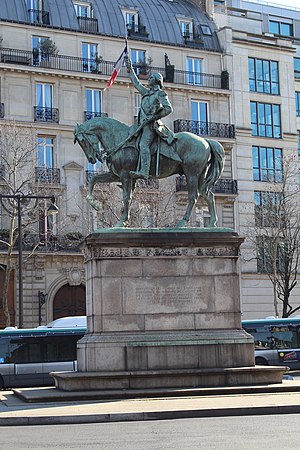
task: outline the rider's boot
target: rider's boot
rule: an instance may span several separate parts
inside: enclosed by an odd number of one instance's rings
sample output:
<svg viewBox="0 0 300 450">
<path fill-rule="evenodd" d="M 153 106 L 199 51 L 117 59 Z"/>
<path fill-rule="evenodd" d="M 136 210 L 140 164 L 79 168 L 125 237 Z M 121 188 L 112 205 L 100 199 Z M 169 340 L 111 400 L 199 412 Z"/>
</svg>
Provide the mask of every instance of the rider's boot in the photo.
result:
<svg viewBox="0 0 300 450">
<path fill-rule="evenodd" d="M 149 177 L 150 167 L 151 157 L 149 153 L 147 152 L 146 154 L 142 154 L 141 157 L 141 167 L 139 171 L 130 171 L 129 174 L 132 178 L 139 178 L 148 179 Z"/>
</svg>

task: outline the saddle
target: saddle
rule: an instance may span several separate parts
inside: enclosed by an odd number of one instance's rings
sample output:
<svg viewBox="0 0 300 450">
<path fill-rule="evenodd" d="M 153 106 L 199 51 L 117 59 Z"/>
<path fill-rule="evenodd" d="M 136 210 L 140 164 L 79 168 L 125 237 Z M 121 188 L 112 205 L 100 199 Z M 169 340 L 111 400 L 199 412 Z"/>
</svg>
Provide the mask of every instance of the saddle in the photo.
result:
<svg viewBox="0 0 300 450">
<path fill-rule="evenodd" d="M 159 120 L 153 123 L 153 129 L 156 133 L 156 138 L 151 145 L 150 152 L 152 157 L 158 153 L 166 157 L 175 161 L 182 162 L 176 151 L 176 141 L 177 139 L 174 133 L 165 125 Z M 129 134 L 134 136 L 140 126 L 137 124 L 133 124 L 130 128 Z M 132 144 L 138 149 L 139 135 L 131 140 Z"/>
</svg>

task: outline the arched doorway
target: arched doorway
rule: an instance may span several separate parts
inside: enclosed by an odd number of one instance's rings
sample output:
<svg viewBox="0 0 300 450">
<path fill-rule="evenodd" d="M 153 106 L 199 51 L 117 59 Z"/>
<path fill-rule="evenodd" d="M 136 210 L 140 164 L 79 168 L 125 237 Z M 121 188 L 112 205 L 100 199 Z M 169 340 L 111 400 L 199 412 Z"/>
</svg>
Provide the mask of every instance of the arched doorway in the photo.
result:
<svg viewBox="0 0 300 450">
<path fill-rule="evenodd" d="M 58 292 L 56 293 L 53 304 L 53 320 L 63 317 L 70 316 L 77 316 L 86 315 L 86 295 L 85 286 L 81 285 L 77 286 L 71 286 L 68 284 L 60 288 Z"/>
</svg>

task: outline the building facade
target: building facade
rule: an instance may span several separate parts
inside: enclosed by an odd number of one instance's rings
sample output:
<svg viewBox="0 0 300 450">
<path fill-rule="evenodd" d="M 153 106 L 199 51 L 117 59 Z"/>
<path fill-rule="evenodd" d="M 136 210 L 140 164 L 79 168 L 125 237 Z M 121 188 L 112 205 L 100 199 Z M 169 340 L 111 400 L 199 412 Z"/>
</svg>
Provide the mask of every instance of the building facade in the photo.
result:
<svg viewBox="0 0 300 450">
<path fill-rule="evenodd" d="M 116 81 L 111 88 L 105 90 L 115 62 L 123 49 L 127 33 L 130 56 L 140 79 L 145 81 L 151 72 L 161 72 L 164 78 L 164 87 L 173 106 L 173 113 L 163 120 L 174 131 L 190 131 L 202 136 L 216 139 L 222 143 L 226 152 L 225 170 L 214 189 L 220 226 L 236 228 L 241 234 L 246 234 L 250 216 L 254 216 L 254 192 L 266 189 L 263 180 L 254 181 L 252 155 L 254 146 L 261 153 L 265 147 L 298 156 L 297 118 L 295 104 L 297 85 L 294 69 L 300 60 L 295 36 L 300 36 L 297 14 L 284 10 L 270 15 L 263 7 L 253 3 L 204 0 L 158 0 L 154 1 L 134 0 L 93 0 L 86 2 L 74 0 L 2 0 L 0 15 L 0 126 L 10 125 L 20 130 L 30 130 L 36 143 L 33 147 L 34 159 L 29 169 L 34 171 L 23 191 L 55 196 L 59 209 L 59 215 L 52 221 L 47 219 L 45 209 L 40 206 L 39 220 L 33 221 L 24 241 L 23 291 L 24 325 L 29 326 L 46 323 L 60 316 L 84 314 L 85 285 L 83 259 L 79 245 L 82 239 L 93 229 L 112 225 L 120 207 L 119 191 L 109 186 L 96 189 L 96 194 L 103 207 L 98 214 L 90 210 L 85 199 L 88 179 L 94 172 L 107 170 L 103 164 L 89 165 L 80 147 L 73 143 L 74 126 L 96 116 L 106 115 L 130 125 L 136 120 L 141 98 L 129 81 L 126 67 L 122 68 Z M 174 177 L 168 180 L 141 182 L 135 192 L 132 219 L 132 226 L 161 226 L 175 223 L 185 209 L 187 194 L 184 178 Z M 266 276 L 257 271 L 257 262 L 242 258 L 242 305 L 244 317 L 262 317 L 273 313 L 271 286 Z M 12 321 L 18 325 L 18 252 L 15 247 L 12 257 L 15 269 L 11 276 L 9 293 Z M 271 108 L 273 136 L 255 134 L 255 108 Z M 11 221 L 2 198 L 0 226 L 3 242 L 0 246 L 0 263 L 5 269 L 7 262 L 7 248 L 5 241 Z M 254 74 L 249 88 L 249 64 L 255 67 L 262 63 L 273 77 L 266 88 L 256 88 L 260 81 Z M 199 200 L 191 220 L 191 226 L 205 226 L 208 218 L 207 206 Z M 0 195 L 10 192 L 7 182 L 7 167 L 0 162 Z M 277 32 L 270 36 L 270 24 Z M 295 301 L 300 296 L 295 289 Z M 35 245 L 34 253 L 27 259 Z M 286 21 L 280 20 L 286 14 Z"/>
</svg>

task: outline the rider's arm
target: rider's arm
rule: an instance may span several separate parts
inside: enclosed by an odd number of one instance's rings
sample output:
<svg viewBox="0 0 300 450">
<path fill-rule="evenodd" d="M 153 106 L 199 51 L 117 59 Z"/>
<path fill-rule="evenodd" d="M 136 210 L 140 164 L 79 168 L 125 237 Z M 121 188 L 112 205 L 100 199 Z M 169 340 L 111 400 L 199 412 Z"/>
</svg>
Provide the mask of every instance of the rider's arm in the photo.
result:
<svg viewBox="0 0 300 450">
<path fill-rule="evenodd" d="M 128 60 L 127 64 L 127 68 L 130 74 L 130 78 L 133 84 L 138 91 L 143 95 L 147 93 L 148 91 L 148 89 L 142 84 L 140 82 L 135 72 L 131 62 L 129 58 Z"/>
</svg>

